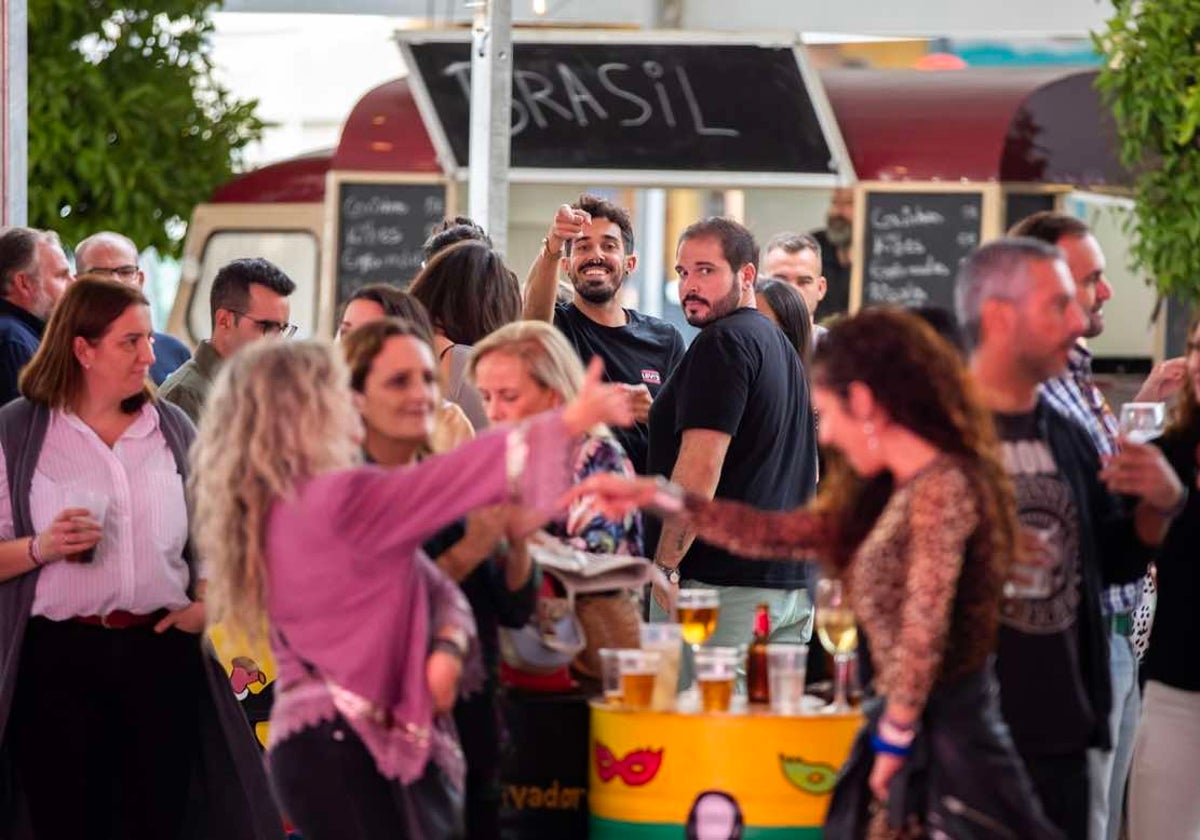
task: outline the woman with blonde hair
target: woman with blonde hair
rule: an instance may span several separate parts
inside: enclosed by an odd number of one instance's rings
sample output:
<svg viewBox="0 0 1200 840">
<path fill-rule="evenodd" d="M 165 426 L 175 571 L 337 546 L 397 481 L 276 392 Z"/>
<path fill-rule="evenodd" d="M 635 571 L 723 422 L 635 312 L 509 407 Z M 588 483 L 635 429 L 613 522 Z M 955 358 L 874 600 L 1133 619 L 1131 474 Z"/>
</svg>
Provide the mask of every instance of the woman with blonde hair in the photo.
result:
<svg viewBox="0 0 1200 840">
<path fill-rule="evenodd" d="M 282 836 L 282 823 L 270 797 L 257 747 L 222 668 L 202 647 L 200 633 L 205 623 L 204 580 L 188 541 L 187 450 L 196 432 L 178 407 L 156 400 L 146 378 L 154 359 L 149 305 L 138 288 L 108 280 L 80 280 L 68 288 L 50 321 L 36 355 L 21 374 L 21 397 L 0 410 L 0 545 L 0 778 L 0 837 L 15 838 L 117 837 L 141 840 L 175 837 L 265 838 Z"/>
<path fill-rule="evenodd" d="M 211 617 L 253 637 L 266 625 L 278 668 L 276 701 L 272 710 L 268 762 L 275 795 L 307 840 L 458 837 L 462 758 L 446 719 L 462 678 L 464 691 L 477 688 L 480 675 L 469 644 L 475 630 L 468 606 L 455 585 L 436 570 L 420 550 L 422 539 L 476 507 L 504 503 L 521 506 L 517 529 L 533 527 L 550 512 L 568 480 L 566 461 L 584 431 L 599 422 L 629 422 L 628 404 L 616 387 L 601 384 L 598 366 L 575 401 L 558 411 L 483 436 L 454 452 L 402 470 L 359 465 L 362 434 L 345 364 L 321 343 L 261 343 L 238 354 L 221 371 L 206 407 L 206 422 L 193 452 L 198 542 L 211 566 L 209 597 Z"/>
</svg>

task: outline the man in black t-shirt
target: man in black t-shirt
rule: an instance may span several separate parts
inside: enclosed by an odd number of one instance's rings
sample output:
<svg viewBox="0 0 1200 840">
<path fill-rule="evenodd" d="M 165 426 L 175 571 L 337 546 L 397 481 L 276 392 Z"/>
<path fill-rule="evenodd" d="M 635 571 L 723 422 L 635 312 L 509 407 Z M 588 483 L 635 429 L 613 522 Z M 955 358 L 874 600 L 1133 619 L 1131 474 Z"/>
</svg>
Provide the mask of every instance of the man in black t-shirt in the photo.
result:
<svg viewBox="0 0 1200 840">
<path fill-rule="evenodd" d="M 816 321 L 848 313 L 850 302 L 850 287 L 852 268 L 851 255 L 853 246 L 854 192 L 852 188 L 844 187 L 833 190 L 828 208 L 825 228 L 813 231 L 812 235 L 819 245 L 822 265 L 821 272 L 826 281 L 827 291 L 814 315 Z"/>
<path fill-rule="evenodd" d="M 551 321 L 569 340 L 585 365 L 597 354 L 604 360 L 607 380 L 626 384 L 634 405 L 636 423 L 628 429 L 613 429 L 638 473 L 646 472 L 647 420 L 651 402 L 685 353 L 680 331 L 668 322 L 622 307 L 618 296 L 625 279 L 636 268 L 632 228 L 628 214 L 613 203 L 585 194 L 573 205 L 561 205 L 531 269 L 526 285 L 524 318 Z M 575 289 L 570 303 L 556 302 L 557 274 L 560 264 Z"/>
<path fill-rule="evenodd" d="M 765 510 L 792 510 L 807 501 L 815 487 L 816 448 L 810 398 L 798 356 L 782 332 L 755 308 L 756 246 L 750 232 L 734 221 L 716 218 L 695 223 L 683 232 L 676 253 L 680 301 L 689 324 L 702 329 L 650 410 L 649 473 L 666 476 L 688 491 L 705 496 L 738 500 Z M 804 563 L 744 559 L 698 540 L 677 522 L 647 521 L 647 545 L 656 546 L 655 561 L 673 583 L 719 589 L 721 601 L 717 628 L 709 644 L 727 646 L 748 643 L 753 635 L 753 616 L 757 603 L 769 604 L 772 640 L 808 641 L 812 612 L 805 586 Z M 656 592 L 656 617 L 664 617 L 666 593 Z"/>
<path fill-rule="evenodd" d="M 1002 606 L 996 665 L 1003 714 L 1048 816 L 1072 840 L 1087 840 L 1089 807 L 1088 748 L 1111 749 L 1107 720 L 1112 703 L 1107 638 L 1098 603 L 1102 585 L 1143 571 L 1154 546 L 1160 544 L 1184 489 L 1155 448 L 1127 442 L 1103 470 L 1088 434 L 1081 426 L 1053 410 L 1037 392 L 1040 382 L 1062 373 L 1087 320 L 1076 300 L 1074 281 L 1059 249 L 1034 239 L 999 239 L 977 250 L 961 267 L 956 291 L 958 314 L 974 346 L 970 368 L 984 404 L 994 412 L 1003 463 L 1013 482 L 1021 534 Z M 1112 494 L 1135 497 L 1136 509 L 1132 511 Z"/>
</svg>

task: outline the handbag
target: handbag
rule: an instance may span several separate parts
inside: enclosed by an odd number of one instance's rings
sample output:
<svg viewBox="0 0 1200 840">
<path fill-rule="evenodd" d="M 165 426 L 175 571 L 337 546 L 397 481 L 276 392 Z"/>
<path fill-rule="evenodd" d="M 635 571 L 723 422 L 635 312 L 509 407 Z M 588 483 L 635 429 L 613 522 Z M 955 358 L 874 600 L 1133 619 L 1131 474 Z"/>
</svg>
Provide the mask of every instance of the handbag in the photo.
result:
<svg viewBox="0 0 1200 840">
<path fill-rule="evenodd" d="M 657 576 L 665 586 L 665 578 L 647 559 L 630 555 L 600 554 L 582 551 L 542 531 L 529 538 L 528 549 L 531 558 L 562 594 L 540 597 L 534 617 L 522 628 L 501 628 L 499 636 L 502 657 L 507 665 L 519 671 L 537 674 L 551 674 L 570 665 L 585 676 L 600 678 L 599 649 L 606 647 L 636 648 L 640 645 L 637 593 Z"/>
</svg>

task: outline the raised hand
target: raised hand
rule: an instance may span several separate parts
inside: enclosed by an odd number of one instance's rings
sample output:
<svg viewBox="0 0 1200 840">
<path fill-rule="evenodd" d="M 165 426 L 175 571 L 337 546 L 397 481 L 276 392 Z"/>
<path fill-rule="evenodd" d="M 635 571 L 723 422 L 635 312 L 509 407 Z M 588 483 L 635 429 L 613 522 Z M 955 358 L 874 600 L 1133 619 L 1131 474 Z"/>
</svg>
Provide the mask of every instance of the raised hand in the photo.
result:
<svg viewBox="0 0 1200 840">
<path fill-rule="evenodd" d="M 576 436 L 582 435 L 598 424 L 603 423 L 608 425 L 624 427 L 632 425 L 634 418 L 629 397 L 623 385 L 603 382 L 604 367 L 602 359 L 595 355 L 589 365 L 579 394 L 563 410 L 563 419 L 571 433 Z"/>
<path fill-rule="evenodd" d="M 652 397 L 648 387 L 644 384 L 625 384 L 623 386 L 629 397 L 631 408 L 635 422 L 644 424 L 648 422 L 649 414 L 652 403 Z"/>
<path fill-rule="evenodd" d="M 1138 402 L 1165 402 L 1181 389 L 1186 377 L 1186 360 L 1183 356 L 1162 361 L 1155 365 L 1140 389 L 1134 400 Z"/>
<path fill-rule="evenodd" d="M 565 204 L 558 208 L 547 237 L 552 250 L 561 250 L 563 242 L 574 239 L 582 233 L 583 225 L 591 222 L 591 215 L 584 211 L 575 209 Z"/>
</svg>

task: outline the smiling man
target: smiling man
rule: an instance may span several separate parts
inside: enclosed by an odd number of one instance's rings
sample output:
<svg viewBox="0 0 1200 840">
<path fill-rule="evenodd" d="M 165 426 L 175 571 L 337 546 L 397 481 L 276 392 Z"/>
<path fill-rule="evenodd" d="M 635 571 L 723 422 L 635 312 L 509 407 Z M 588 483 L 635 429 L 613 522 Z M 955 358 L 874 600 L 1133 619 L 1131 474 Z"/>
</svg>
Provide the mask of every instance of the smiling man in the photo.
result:
<svg viewBox="0 0 1200 840">
<path fill-rule="evenodd" d="M 756 244 L 748 229 L 730 219 L 709 218 L 693 224 L 681 234 L 676 257 L 680 301 L 689 324 L 702 329 L 650 410 L 649 473 L 666 476 L 692 493 L 740 501 L 764 510 L 789 510 L 805 503 L 815 488 L 815 432 L 808 390 L 796 353 L 781 331 L 755 308 Z M 658 545 L 653 559 L 673 584 L 720 590 L 719 620 L 709 644 L 731 646 L 751 642 L 754 610 L 760 602 L 769 605 L 772 641 L 808 641 L 812 611 L 805 587 L 805 564 L 788 561 L 752 561 L 699 541 L 683 526 L 647 519 L 647 546 Z M 657 617 L 664 618 L 662 593 L 656 593 Z"/>
<path fill-rule="evenodd" d="M 621 306 L 620 290 L 637 265 L 631 221 L 626 210 L 595 196 L 582 195 L 575 204 L 560 206 L 526 281 L 524 318 L 552 322 L 571 342 L 586 367 L 593 355 L 603 358 L 607 380 L 628 384 L 637 422 L 629 429 L 613 429 L 638 473 L 646 472 L 647 421 L 651 402 L 685 353 L 681 333 L 670 323 Z M 567 303 L 556 303 L 557 275 L 560 266 L 574 287 L 573 299 Z"/>
</svg>

